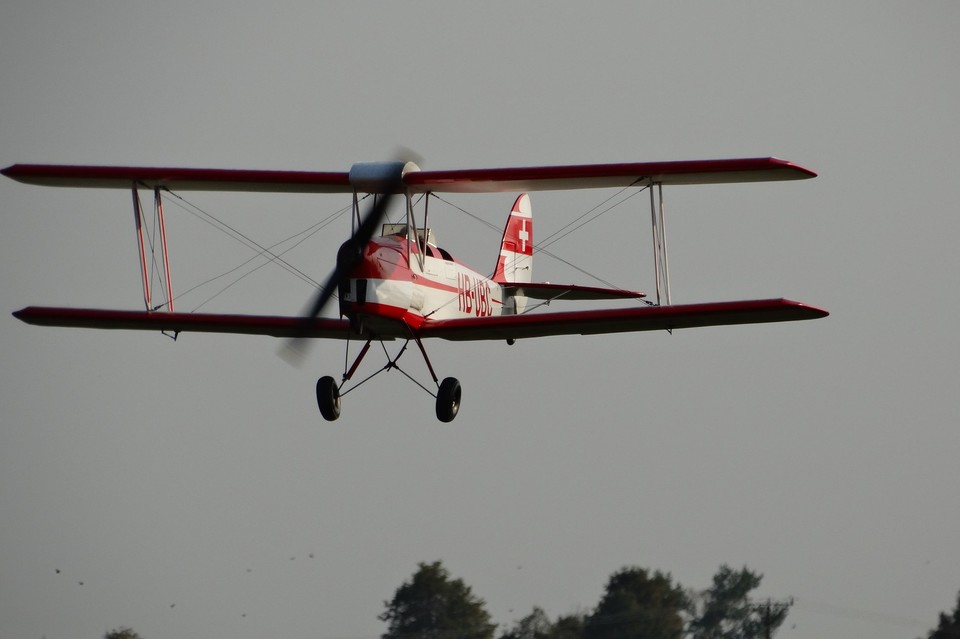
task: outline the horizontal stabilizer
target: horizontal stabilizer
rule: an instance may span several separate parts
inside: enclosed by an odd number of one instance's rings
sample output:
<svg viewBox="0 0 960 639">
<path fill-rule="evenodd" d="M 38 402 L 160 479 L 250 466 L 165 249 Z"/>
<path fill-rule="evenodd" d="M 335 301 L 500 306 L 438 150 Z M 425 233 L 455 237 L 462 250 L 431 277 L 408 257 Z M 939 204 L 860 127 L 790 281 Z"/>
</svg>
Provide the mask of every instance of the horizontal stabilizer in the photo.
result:
<svg viewBox="0 0 960 639">
<path fill-rule="evenodd" d="M 546 300 L 576 301 L 595 300 L 631 299 L 645 298 L 645 293 L 625 290 L 574 285 L 567 285 L 544 283 L 524 283 L 515 285 L 507 284 L 503 286 L 506 294 L 526 297 L 531 299 Z"/>
</svg>

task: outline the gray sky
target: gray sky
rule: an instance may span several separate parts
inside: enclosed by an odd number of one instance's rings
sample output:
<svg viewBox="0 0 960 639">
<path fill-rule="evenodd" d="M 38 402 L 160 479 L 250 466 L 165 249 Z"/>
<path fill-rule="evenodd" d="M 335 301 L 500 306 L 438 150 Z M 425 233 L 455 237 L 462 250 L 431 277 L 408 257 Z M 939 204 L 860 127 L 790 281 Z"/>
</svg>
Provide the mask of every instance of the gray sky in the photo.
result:
<svg viewBox="0 0 960 639">
<path fill-rule="evenodd" d="M 763 572 L 762 596 L 797 598 L 780 637 L 918 637 L 955 603 L 960 583 L 958 487 L 958 219 L 953 172 L 960 134 L 956 3 L 692 3 L 524 4 L 225 2 L 12 2 L 0 6 L 0 165 L 30 162 L 346 170 L 354 161 L 389 158 L 400 145 L 415 149 L 432 169 L 776 155 L 818 171 L 815 181 L 667 189 L 666 195 L 674 301 L 685 302 L 784 296 L 827 308 L 833 315 L 817 322 L 489 344 L 428 343 L 434 366 L 464 383 L 463 409 L 452 425 L 434 421 L 432 399 L 393 373 L 346 397 L 340 422 L 324 423 L 312 397 L 315 377 L 342 370 L 342 344 L 317 344 L 302 370 L 283 363 L 271 338 L 185 335 L 176 342 L 155 334 L 34 328 L 8 315 L 29 303 L 139 309 L 141 301 L 128 193 L 39 188 L 0 182 L 0 605 L 0 637 L 99 637 L 108 628 L 129 624 L 146 638 L 194 636 L 371 639 L 385 630 L 376 616 L 419 561 L 441 560 L 484 599 L 495 621 L 506 625 L 540 605 L 552 616 L 593 607 L 609 574 L 627 564 L 665 570 L 686 587 L 705 588 L 721 562 Z M 651 290 L 646 194 L 549 248 L 567 260 L 616 284 Z M 289 237 L 349 203 L 340 197 L 191 194 L 187 199 L 266 245 Z M 175 290 L 185 290 L 244 261 L 251 254 L 179 207 L 167 205 Z M 205 311 L 297 313 L 313 290 L 280 269 L 264 267 L 203 307 Z M 441 244 L 482 271 L 493 267 L 499 234 L 448 207 L 430 211 Z M 537 236 L 545 237 L 608 196 L 609 192 L 534 193 Z M 344 217 L 286 257 L 317 280 L 324 278 L 349 227 Z M 515 194 L 449 198 L 499 228 Z M 538 256 L 536 279 L 596 284 L 558 261 Z M 219 289 L 213 285 L 183 297 L 179 310 L 190 310 Z"/>
</svg>

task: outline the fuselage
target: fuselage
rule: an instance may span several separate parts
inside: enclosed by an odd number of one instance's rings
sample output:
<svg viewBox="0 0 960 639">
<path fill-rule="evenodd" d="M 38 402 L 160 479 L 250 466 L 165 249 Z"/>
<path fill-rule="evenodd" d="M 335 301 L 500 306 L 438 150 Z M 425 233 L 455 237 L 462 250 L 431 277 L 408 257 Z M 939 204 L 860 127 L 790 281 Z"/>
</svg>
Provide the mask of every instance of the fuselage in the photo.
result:
<svg viewBox="0 0 960 639">
<path fill-rule="evenodd" d="M 501 285 L 458 261 L 446 251 L 426 242 L 409 241 L 404 234 L 376 237 L 366 246 L 361 264 L 351 273 L 347 283 L 340 292 L 340 311 L 365 332 L 380 336 L 404 337 L 408 334 L 407 327 L 419 328 L 429 321 L 497 316 L 504 312 L 504 291 Z"/>
</svg>

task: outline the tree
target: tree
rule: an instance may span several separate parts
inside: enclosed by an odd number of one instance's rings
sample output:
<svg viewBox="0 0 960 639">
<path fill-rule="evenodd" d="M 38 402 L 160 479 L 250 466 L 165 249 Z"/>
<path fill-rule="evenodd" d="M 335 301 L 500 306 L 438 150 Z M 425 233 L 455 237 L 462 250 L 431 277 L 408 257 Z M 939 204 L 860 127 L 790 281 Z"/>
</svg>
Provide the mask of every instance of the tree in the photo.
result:
<svg viewBox="0 0 960 639">
<path fill-rule="evenodd" d="M 583 614 L 572 614 L 559 617 L 553 624 L 549 635 L 549 639 L 582 639 L 587 619 L 587 616 Z"/>
<path fill-rule="evenodd" d="M 548 639 L 552 626 L 548 616 L 542 608 L 535 606 L 530 614 L 516 622 L 513 627 L 507 630 L 500 635 L 499 639 Z"/>
<path fill-rule="evenodd" d="M 583 630 L 586 620 L 586 616 L 581 614 L 573 614 L 559 617 L 555 622 L 551 622 L 547 614 L 540 607 L 535 607 L 530 614 L 516 622 L 513 627 L 507 630 L 500 635 L 499 639 L 582 639 Z"/>
<path fill-rule="evenodd" d="M 583 639 L 680 639 L 684 630 L 684 621 L 681 613 L 687 608 L 687 598 L 683 590 L 672 582 L 670 575 L 657 571 L 651 576 L 644 568 L 623 568 L 611 576 L 604 595 L 597 608 L 587 619 L 583 631 Z"/>
<path fill-rule="evenodd" d="M 940 612 L 939 621 L 937 628 L 930 631 L 928 635 L 928 639 L 955 639 L 960 636 L 960 595 L 959 593 L 956 607 L 951 616 Z"/>
<path fill-rule="evenodd" d="M 473 595 L 471 589 L 460 579 L 451 580 L 449 574 L 439 561 L 430 564 L 420 563 L 417 572 L 397 590 L 392 600 L 385 603 L 386 611 L 378 618 L 388 624 L 388 629 L 381 639 L 493 639 L 495 624 L 490 623 L 490 617 L 484 607 L 485 602 Z"/>
<path fill-rule="evenodd" d="M 130 628 L 121 626 L 105 633 L 104 639 L 141 639 L 140 635 Z"/>
<path fill-rule="evenodd" d="M 760 639 L 771 636 L 786 618 L 791 602 L 752 602 L 748 594 L 760 585 L 763 575 L 751 571 L 746 567 L 736 571 L 723 564 L 714 576 L 712 586 L 701 593 L 690 597 L 693 616 L 689 629 L 692 639 Z"/>
</svg>

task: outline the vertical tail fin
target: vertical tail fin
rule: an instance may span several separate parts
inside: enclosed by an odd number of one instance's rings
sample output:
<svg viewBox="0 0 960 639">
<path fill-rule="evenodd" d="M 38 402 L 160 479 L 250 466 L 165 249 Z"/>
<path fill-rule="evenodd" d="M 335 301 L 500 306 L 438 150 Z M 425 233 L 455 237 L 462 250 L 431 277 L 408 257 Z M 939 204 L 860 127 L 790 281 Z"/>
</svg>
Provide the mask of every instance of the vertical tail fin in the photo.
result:
<svg viewBox="0 0 960 639">
<path fill-rule="evenodd" d="M 528 194 L 521 194 L 515 201 L 504 229 L 499 256 L 493 278 L 499 284 L 528 283 L 532 281 L 533 250 L 533 227 L 531 203 Z M 526 305 L 526 298 L 521 295 L 511 295 L 503 301 L 504 314 L 522 313 Z"/>
<path fill-rule="evenodd" d="M 533 230 L 532 213 L 529 195 L 523 193 L 516 199 L 504 229 L 499 256 L 493 279 L 499 283 L 527 283 L 532 281 L 533 243 Z"/>
</svg>

